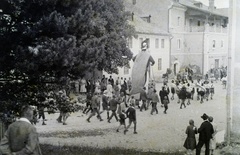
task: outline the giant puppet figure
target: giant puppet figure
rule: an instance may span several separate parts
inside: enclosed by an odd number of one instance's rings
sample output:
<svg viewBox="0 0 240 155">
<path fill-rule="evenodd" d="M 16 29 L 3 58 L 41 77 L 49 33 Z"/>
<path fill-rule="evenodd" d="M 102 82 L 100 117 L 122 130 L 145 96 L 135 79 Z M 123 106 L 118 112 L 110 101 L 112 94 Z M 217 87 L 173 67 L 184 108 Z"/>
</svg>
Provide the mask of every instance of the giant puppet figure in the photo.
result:
<svg viewBox="0 0 240 155">
<path fill-rule="evenodd" d="M 150 72 L 150 65 L 154 65 L 155 61 L 154 60 L 150 54 L 148 50 L 147 52 L 148 47 L 147 40 L 146 40 L 142 42 L 141 50 L 139 54 L 138 54 L 134 57 L 133 58 L 134 63 L 132 71 L 132 88 L 130 93 L 133 95 L 136 94 L 140 93 L 143 89 L 143 87 L 144 87 L 148 88 L 148 83 Z"/>
</svg>

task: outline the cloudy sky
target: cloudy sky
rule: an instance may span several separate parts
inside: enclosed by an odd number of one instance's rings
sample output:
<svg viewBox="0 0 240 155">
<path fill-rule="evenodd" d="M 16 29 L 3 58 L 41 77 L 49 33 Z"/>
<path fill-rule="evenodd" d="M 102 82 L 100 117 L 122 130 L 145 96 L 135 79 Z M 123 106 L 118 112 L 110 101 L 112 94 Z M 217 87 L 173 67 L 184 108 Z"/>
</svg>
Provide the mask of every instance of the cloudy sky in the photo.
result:
<svg viewBox="0 0 240 155">
<path fill-rule="evenodd" d="M 215 0 L 215 6 L 218 8 L 227 8 L 229 5 L 229 0 Z M 197 0 L 200 1 L 206 5 L 208 6 L 209 4 L 209 0 Z"/>
</svg>

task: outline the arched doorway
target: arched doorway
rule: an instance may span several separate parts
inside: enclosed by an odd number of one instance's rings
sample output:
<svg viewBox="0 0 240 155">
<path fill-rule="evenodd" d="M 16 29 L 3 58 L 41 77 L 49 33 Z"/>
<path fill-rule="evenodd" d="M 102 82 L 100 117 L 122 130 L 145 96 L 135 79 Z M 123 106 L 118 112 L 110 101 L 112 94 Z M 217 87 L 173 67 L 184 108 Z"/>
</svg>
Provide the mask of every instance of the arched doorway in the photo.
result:
<svg viewBox="0 0 240 155">
<path fill-rule="evenodd" d="M 173 69 L 174 75 L 178 75 L 177 74 L 179 71 L 179 62 L 177 61 L 176 60 L 173 64 Z"/>
</svg>

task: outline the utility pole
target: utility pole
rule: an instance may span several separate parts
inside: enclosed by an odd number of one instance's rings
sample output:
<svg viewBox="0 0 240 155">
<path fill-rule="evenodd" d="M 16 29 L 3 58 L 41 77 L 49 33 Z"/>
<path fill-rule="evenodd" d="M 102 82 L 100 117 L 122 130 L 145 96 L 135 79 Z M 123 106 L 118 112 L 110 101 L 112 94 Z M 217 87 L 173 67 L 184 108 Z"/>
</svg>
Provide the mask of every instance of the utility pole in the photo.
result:
<svg viewBox="0 0 240 155">
<path fill-rule="evenodd" d="M 229 7 L 229 39 L 228 60 L 228 66 L 227 71 L 228 69 L 227 86 L 226 108 L 227 110 L 227 124 L 225 136 L 225 141 L 226 141 L 228 145 L 232 143 L 236 143 L 239 144 L 240 142 L 240 94 L 240 61 L 240 40 L 238 35 L 240 34 L 240 11 L 239 13 L 240 5 L 240 1 L 238 0 L 230 0 Z"/>
</svg>

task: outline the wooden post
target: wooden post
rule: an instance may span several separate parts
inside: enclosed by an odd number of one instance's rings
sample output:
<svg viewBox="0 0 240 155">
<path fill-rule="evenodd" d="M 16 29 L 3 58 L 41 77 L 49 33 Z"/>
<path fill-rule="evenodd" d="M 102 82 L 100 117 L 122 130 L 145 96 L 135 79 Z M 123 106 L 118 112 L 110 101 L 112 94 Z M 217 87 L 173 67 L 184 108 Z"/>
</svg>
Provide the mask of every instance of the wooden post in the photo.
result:
<svg viewBox="0 0 240 155">
<path fill-rule="evenodd" d="M 240 45 L 240 41 L 239 37 L 240 31 L 240 11 L 239 13 L 240 5 L 240 1 L 238 0 L 230 0 L 229 11 L 229 41 L 228 58 L 228 62 L 227 93 L 226 103 L 227 113 L 227 125 L 225 137 L 225 141 L 226 141 L 228 145 L 232 143 L 236 143 L 239 144 L 240 142 L 240 94 L 240 61 L 240 51 L 239 53 Z"/>
</svg>

